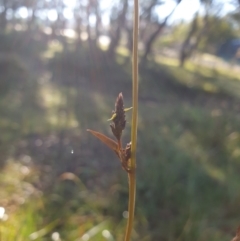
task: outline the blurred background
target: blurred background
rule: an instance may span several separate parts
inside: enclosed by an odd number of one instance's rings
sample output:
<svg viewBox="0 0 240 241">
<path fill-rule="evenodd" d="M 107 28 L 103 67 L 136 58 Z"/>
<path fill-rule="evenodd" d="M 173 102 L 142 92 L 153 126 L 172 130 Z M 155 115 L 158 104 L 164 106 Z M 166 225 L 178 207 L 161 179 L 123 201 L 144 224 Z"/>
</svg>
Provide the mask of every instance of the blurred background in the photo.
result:
<svg viewBox="0 0 240 241">
<path fill-rule="evenodd" d="M 0 192 L 0 241 L 50 240 L 57 241 L 88 241 L 123 240 L 127 216 L 128 186 L 127 176 L 114 153 L 85 130 L 90 128 L 112 137 L 108 122 L 118 93 L 123 92 L 126 107 L 131 107 L 131 64 L 133 1 L 122 0 L 0 0 Z M 137 165 L 137 193 L 136 214 L 133 240 L 137 241 L 226 241 L 231 240 L 240 221 L 240 68 L 240 0 L 140 0 L 140 15 L 139 47 L 140 55 L 139 122 Z M 124 133 L 124 146 L 130 139 L 131 112 L 127 112 L 127 127 Z"/>
</svg>

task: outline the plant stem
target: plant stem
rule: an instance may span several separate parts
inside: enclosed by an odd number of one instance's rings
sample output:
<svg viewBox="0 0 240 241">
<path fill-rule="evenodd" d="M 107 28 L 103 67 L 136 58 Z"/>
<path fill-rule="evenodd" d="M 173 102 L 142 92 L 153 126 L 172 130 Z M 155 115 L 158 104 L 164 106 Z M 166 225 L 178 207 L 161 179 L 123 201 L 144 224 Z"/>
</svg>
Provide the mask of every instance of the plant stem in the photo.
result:
<svg viewBox="0 0 240 241">
<path fill-rule="evenodd" d="M 138 0 L 134 0 L 134 15 L 133 38 L 133 55 L 132 59 L 133 63 L 132 74 L 132 88 L 133 108 L 132 117 L 131 140 L 131 148 L 130 171 L 128 174 L 129 184 L 129 196 L 128 211 L 129 215 L 128 216 L 128 221 L 125 236 L 125 241 L 130 241 L 132 231 L 133 227 L 134 215 L 135 207 L 136 185 L 136 157 L 137 135 L 138 113 L 138 39 L 139 17 L 139 7 Z"/>
<path fill-rule="evenodd" d="M 125 236 L 125 241 L 130 241 L 132 229 L 133 229 L 134 215 L 135 207 L 135 203 L 136 185 L 136 180 L 135 169 L 134 171 L 128 174 L 129 182 L 129 197 L 128 210 L 129 215 L 128 216 L 128 221 Z"/>
</svg>

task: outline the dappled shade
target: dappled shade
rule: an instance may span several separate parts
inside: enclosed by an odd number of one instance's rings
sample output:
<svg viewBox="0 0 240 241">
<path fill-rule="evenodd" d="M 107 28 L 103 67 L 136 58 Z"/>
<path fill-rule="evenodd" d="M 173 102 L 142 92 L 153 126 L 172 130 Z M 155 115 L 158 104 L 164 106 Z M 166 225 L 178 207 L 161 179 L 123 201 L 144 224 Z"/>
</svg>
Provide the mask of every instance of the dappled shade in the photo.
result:
<svg viewBox="0 0 240 241">
<path fill-rule="evenodd" d="M 131 74 L 132 22 L 132 5 L 127 1 L 116 1 L 113 5 L 104 6 L 104 1 L 75 1 L 72 7 L 65 1 L 11 1 L 0 2 L 0 156 L 0 237 L 4 240 L 85 240 L 123 240 L 125 224 L 128 216 L 126 203 L 128 198 L 126 174 L 121 167 L 121 163 L 116 161 L 116 154 L 90 135 L 86 129 L 91 128 L 114 138 L 109 123 L 116 98 L 120 92 L 124 93 L 124 106 L 130 108 L 132 99 Z M 240 130 L 240 71 L 235 58 L 229 57 L 230 64 L 214 55 L 228 43 L 239 37 L 239 9 L 237 3 L 226 13 L 215 10 L 225 7 L 221 1 L 201 1 L 202 10 L 187 22 L 173 22 L 174 15 L 185 1 L 172 1 L 172 5 L 166 9 L 165 1 L 141 1 L 140 53 L 139 118 L 137 165 L 137 206 L 133 240 L 173 240 L 184 241 L 193 240 L 230 241 L 239 223 L 240 209 Z M 120 123 L 124 134 L 120 136 L 125 144 L 130 141 L 131 111 L 124 113 L 124 121 Z M 100 37 L 108 38 L 109 44 L 99 42 Z M 163 15 L 161 9 L 170 10 Z M 117 122 L 113 115 L 114 128 Z M 108 16 L 102 11 L 107 8 Z M 183 64 L 179 65 L 182 56 Z M 111 144 L 116 145 L 115 139 Z"/>
</svg>

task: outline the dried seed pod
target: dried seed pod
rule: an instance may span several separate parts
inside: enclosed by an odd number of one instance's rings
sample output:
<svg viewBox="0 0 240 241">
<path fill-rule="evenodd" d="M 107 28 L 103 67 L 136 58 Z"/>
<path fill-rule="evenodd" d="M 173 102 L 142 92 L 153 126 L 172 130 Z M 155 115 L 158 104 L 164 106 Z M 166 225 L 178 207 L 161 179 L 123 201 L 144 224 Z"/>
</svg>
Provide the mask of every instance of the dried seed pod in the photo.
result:
<svg viewBox="0 0 240 241">
<path fill-rule="evenodd" d="M 115 109 L 113 112 L 112 117 L 108 120 L 113 122 L 110 125 L 111 128 L 114 135 L 117 139 L 118 140 L 117 142 L 111 139 L 103 134 L 99 132 L 88 129 L 86 130 L 89 131 L 89 132 L 100 140 L 116 153 L 121 162 L 123 169 L 128 172 L 130 171 L 129 162 L 129 161 L 131 157 L 131 142 L 127 144 L 125 149 L 122 148 L 121 137 L 126 124 L 125 112 L 130 110 L 133 108 L 132 107 L 125 109 L 124 110 L 123 97 L 122 93 L 120 93 L 117 98 L 115 104 Z"/>
<path fill-rule="evenodd" d="M 122 133 L 126 125 L 125 111 L 124 108 L 123 97 L 122 93 L 120 93 L 117 98 L 115 104 L 115 110 L 113 111 L 113 115 L 111 119 L 112 121 L 112 123 L 110 125 L 112 132 L 117 139 L 119 141 L 120 141 Z"/>
<path fill-rule="evenodd" d="M 126 145 L 125 152 L 125 160 L 128 161 L 131 157 L 131 142 L 130 142 Z"/>
<path fill-rule="evenodd" d="M 120 153 L 120 157 L 123 169 L 127 171 L 128 173 L 129 171 L 129 161 L 131 157 L 131 142 L 127 144 L 125 149 L 122 149 Z"/>
</svg>

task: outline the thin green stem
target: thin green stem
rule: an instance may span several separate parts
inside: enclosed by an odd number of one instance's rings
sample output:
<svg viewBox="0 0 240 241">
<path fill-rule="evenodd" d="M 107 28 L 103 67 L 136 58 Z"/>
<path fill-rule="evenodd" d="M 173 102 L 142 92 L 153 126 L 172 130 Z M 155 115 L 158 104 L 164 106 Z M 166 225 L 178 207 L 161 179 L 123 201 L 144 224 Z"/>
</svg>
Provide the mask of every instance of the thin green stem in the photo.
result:
<svg viewBox="0 0 240 241">
<path fill-rule="evenodd" d="M 129 215 L 128 216 L 128 221 L 125 236 L 125 241 L 130 241 L 132 231 L 133 227 L 134 218 L 135 204 L 136 184 L 136 180 L 135 169 L 134 171 L 129 173 L 128 175 L 129 181 L 129 197 L 128 210 Z"/>
<path fill-rule="evenodd" d="M 137 135 L 138 113 L 138 39 L 139 17 L 139 5 L 138 0 L 134 0 L 134 15 L 133 38 L 133 55 L 132 59 L 133 63 L 132 74 L 132 88 L 133 108 L 132 117 L 131 140 L 131 149 L 130 172 L 128 173 L 129 183 L 129 196 L 128 211 L 129 215 L 128 216 L 128 221 L 125 236 L 125 241 L 130 241 L 133 225 L 135 208 L 136 186 L 136 157 Z"/>
</svg>

